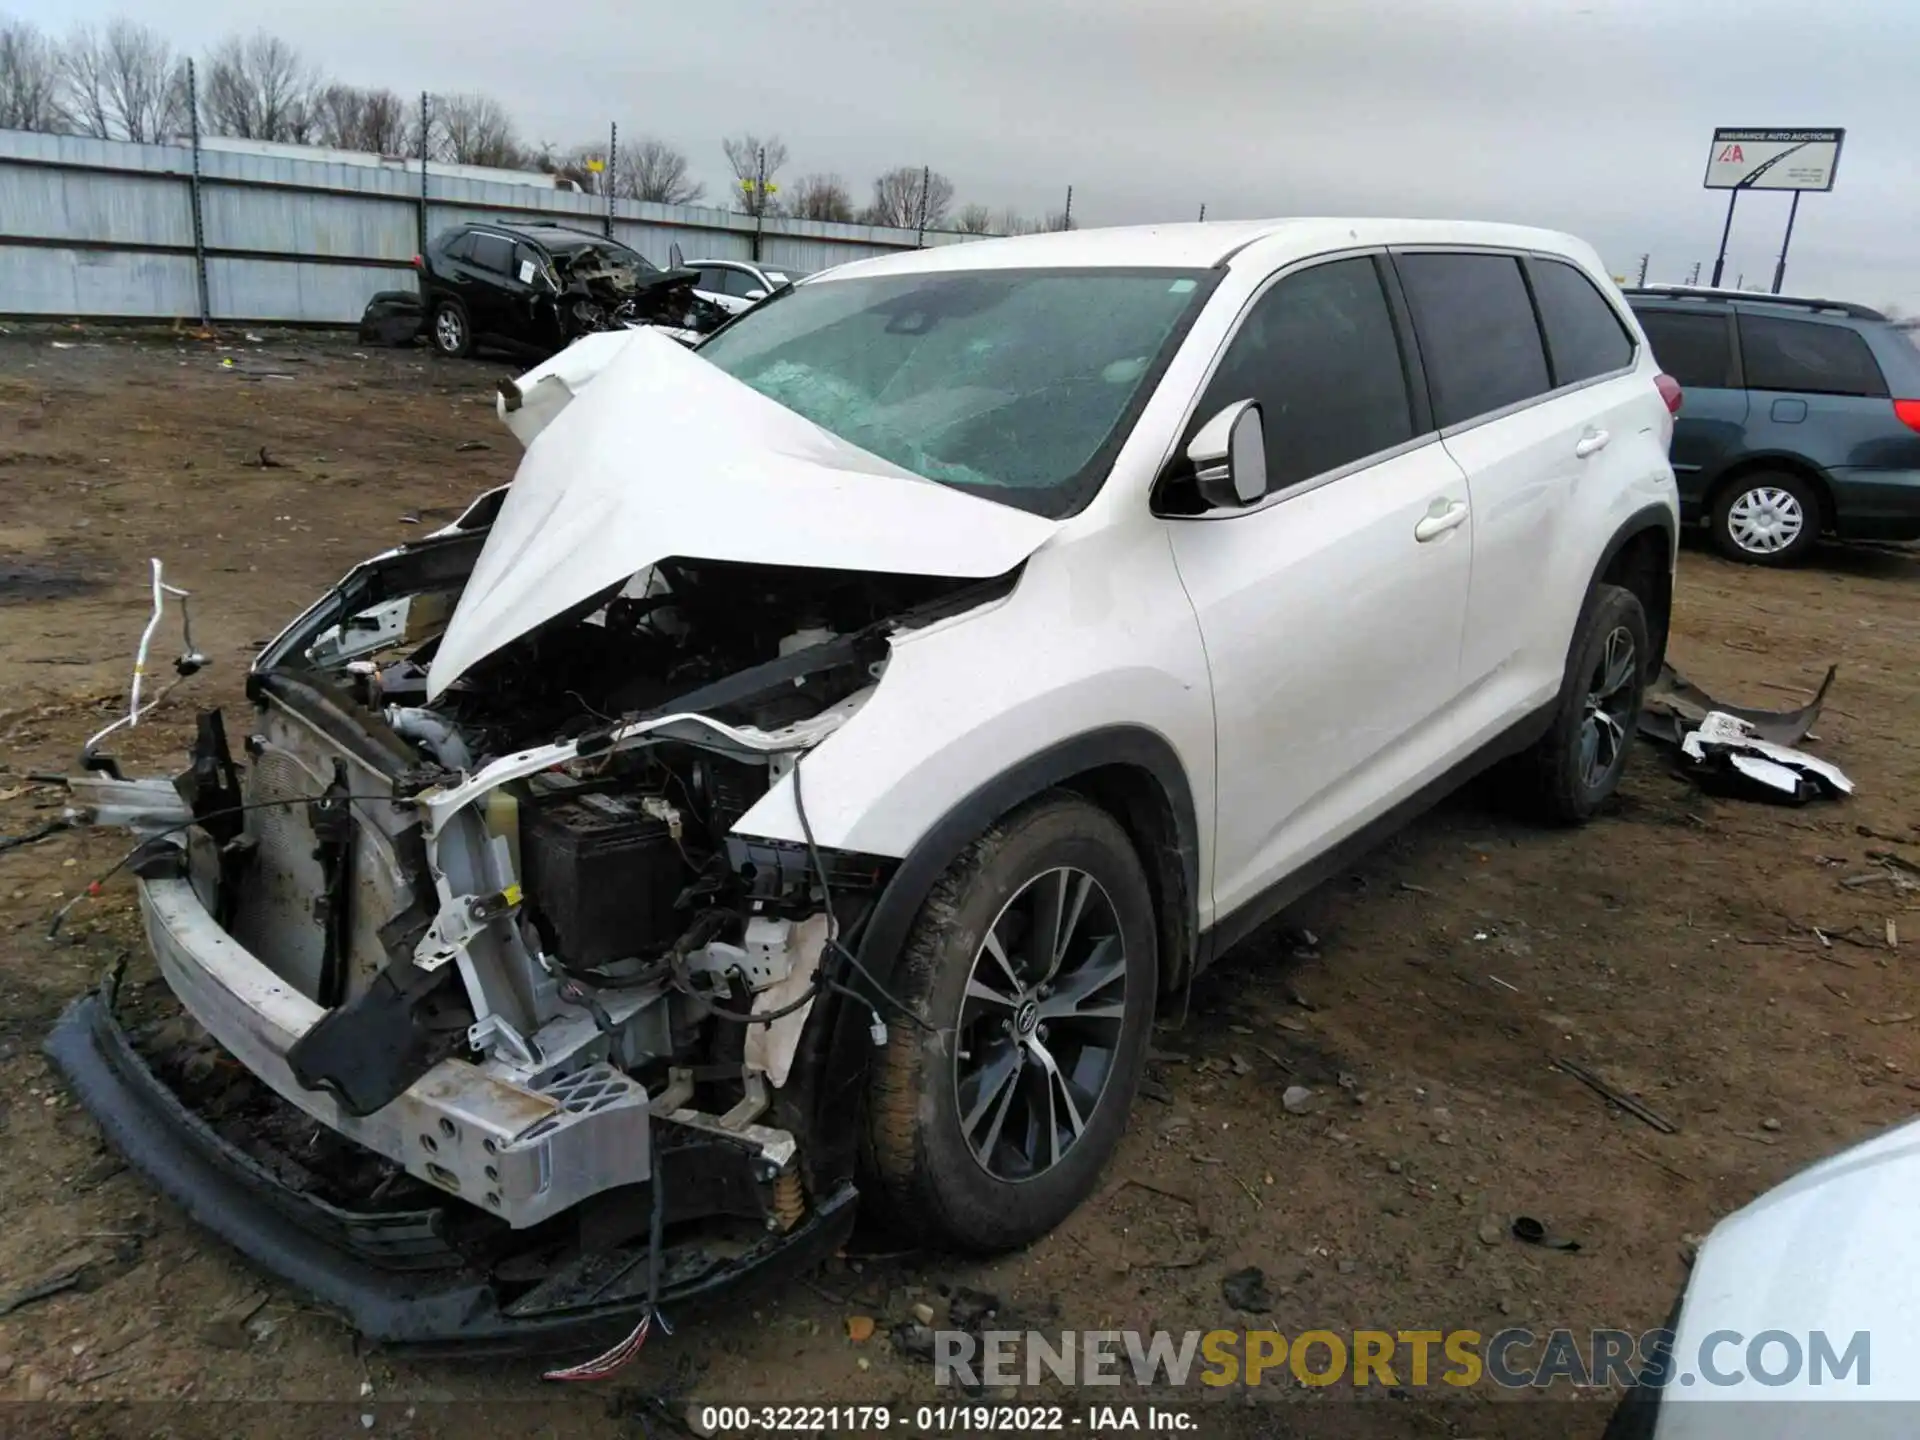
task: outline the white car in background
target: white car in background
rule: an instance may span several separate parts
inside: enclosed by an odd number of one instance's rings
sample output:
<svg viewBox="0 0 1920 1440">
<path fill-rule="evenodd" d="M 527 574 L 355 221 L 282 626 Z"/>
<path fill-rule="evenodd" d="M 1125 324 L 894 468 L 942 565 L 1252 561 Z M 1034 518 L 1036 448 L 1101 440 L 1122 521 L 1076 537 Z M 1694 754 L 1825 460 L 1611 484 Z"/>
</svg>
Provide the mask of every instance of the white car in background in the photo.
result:
<svg viewBox="0 0 1920 1440">
<path fill-rule="evenodd" d="M 1667 632 L 1679 508 L 1668 452 L 1678 395 L 1591 247 L 1550 231 L 1463 222 L 1304 219 L 1053 233 L 889 255 L 812 277 L 688 350 L 646 329 L 590 334 L 501 390 L 501 416 L 528 448 L 514 481 L 447 530 L 367 560 L 260 652 L 230 730 L 209 715 L 179 783 L 122 781 L 106 755 L 71 782 L 77 801 L 152 837 L 131 861 L 160 972 L 211 1039 L 313 1128 L 300 1160 L 342 1144 L 383 1179 L 349 1209 L 320 1207 L 204 1126 L 131 1049 L 107 992 L 76 1002 L 50 1048 L 116 1146 L 208 1225 L 384 1342 L 529 1348 L 641 1337 L 658 1307 L 813 1263 L 850 1233 L 856 1204 L 930 1244 L 993 1252 L 1033 1241 L 1086 1200 L 1125 1129 L 1161 1001 L 1289 901 L 1470 776 L 1502 760 L 1538 814 L 1577 823 L 1608 801 Z"/>
<path fill-rule="evenodd" d="M 737 314 L 801 277 L 797 274 L 744 261 L 696 259 L 685 262 L 686 266 L 699 272 L 695 293 L 730 313 Z"/>
</svg>

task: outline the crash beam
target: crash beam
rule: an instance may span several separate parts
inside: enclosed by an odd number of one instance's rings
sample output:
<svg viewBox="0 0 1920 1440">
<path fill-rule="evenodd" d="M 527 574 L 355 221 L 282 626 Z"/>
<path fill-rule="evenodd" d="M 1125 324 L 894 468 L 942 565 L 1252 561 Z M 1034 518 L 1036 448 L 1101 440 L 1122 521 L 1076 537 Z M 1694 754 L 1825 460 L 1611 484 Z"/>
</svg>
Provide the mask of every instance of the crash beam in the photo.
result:
<svg viewBox="0 0 1920 1440">
<path fill-rule="evenodd" d="M 514 1083 L 458 1058 L 443 1059 L 394 1100 L 363 1118 L 350 1115 L 326 1092 L 307 1089 L 293 1077 L 286 1053 L 326 1011 L 286 983 L 215 922 L 187 879 L 141 879 L 140 904 L 150 944 L 168 984 L 192 1016 L 230 1053 L 275 1093 L 323 1125 L 400 1165 L 406 1172 L 522 1229 L 537 1224 L 604 1190 L 646 1181 L 650 1172 L 649 1103 L 644 1087 L 602 1063 L 529 1086 Z"/>
</svg>

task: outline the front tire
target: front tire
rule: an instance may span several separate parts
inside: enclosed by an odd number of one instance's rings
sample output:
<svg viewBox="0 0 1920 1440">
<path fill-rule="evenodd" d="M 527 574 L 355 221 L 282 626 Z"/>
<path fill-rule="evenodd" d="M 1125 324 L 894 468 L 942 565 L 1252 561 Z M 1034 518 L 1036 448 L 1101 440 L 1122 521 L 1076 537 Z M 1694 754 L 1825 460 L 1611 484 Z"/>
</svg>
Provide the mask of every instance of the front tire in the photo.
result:
<svg viewBox="0 0 1920 1440">
<path fill-rule="evenodd" d="M 1145 872 L 1125 832 L 1108 813 L 1074 796 L 1053 793 L 997 824 L 959 858 L 929 893 L 906 944 L 890 988 L 929 1028 L 897 1022 L 870 1076 L 865 1154 L 868 1185 L 885 1200 L 884 1223 L 921 1242 L 991 1253 L 1027 1244 L 1060 1223 L 1088 1197 L 1122 1136 L 1145 1060 L 1157 988 L 1156 929 Z"/>
<path fill-rule="evenodd" d="M 1617 788 L 1636 729 L 1652 656 L 1645 611 L 1631 590 L 1600 583 L 1587 610 L 1549 732 L 1516 761 L 1516 777 L 1523 806 L 1539 818 L 1562 824 L 1581 824 L 1598 812 Z"/>
<path fill-rule="evenodd" d="M 473 344 L 471 324 L 464 306 L 457 300 L 445 299 L 435 307 L 431 329 L 431 336 L 436 351 L 450 358 L 465 358 L 472 354 Z"/>
<path fill-rule="evenodd" d="M 1712 537 L 1717 548 L 1730 559 L 1755 565 L 1782 566 L 1799 562 L 1816 543 L 1824 520 L 1819 496 L 1814 485 L 1800 476 L 1780 471 L 1745 475 L 1726 487 L 1716 501 L 1711 520 Z"/>
</svg>

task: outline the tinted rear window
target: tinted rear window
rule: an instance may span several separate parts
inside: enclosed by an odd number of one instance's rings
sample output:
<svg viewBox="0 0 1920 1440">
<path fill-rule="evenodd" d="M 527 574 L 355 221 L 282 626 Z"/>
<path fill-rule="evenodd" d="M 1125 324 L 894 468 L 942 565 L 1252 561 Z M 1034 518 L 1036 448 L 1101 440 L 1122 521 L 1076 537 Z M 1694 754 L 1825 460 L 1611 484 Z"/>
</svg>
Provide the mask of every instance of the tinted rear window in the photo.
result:
<svg viewBox="0 0 1920 1440">
<path fill-rule="evenodd" d="M 1506 255 L 1423 253 L 1398 256 L 1396 261 L 1410 304 L 1438 426 L 1456 424 L 1544 393 L 1550 388 L 1547 359 L 1518 260 Z"/>
<path fill-rule="evenodd" d="M 511 242 L 500 236 L 484 233 L 477 233 L 473 235 L 472 250 L 472 261 L 480 267 L 504 274 L 510 272 L 513 247 Z"/>
<path fill-rule="evenodd" d="M 1741 314 L 1738 320 L 1746 384 L 1748 388 L 1873 397 L 1886 397 L 1889 391 L 1867 344 L 1856 332 L 1840 326 Z"/>
<path fill-rule="evenodd" d="M 1732 357 L 1728 321 L 1723 315 L 1661 310 L 1639 310 L 1638 317 L 1659 366 L 1685 389 L 1726 388 L 1732 386 L 1731 363 Z"/>
<path fill-rule="evenodd" d="M 1615 310 L 1588 278 L 1575 267 L 1560 261 L 1535 259 L 1531 264 L 1535 298 L 1548 346 L 1556 385 L 1566 385 L 1623 369 L 1632 363 L 1634 343 Z"/>
</svg>

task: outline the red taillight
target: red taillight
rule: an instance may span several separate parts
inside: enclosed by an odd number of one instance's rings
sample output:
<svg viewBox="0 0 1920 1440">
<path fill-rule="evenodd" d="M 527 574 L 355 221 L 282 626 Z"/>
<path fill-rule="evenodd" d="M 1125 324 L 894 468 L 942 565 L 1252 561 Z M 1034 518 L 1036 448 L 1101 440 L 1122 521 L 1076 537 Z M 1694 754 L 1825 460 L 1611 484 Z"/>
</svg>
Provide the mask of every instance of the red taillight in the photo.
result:
<svg viewBox="0 0 1920 1440">
<path fill-rule="evenodd" d="M 1676 416 L 1680 413 L 1683 402 L 1683 391 L 1678 382 L 1669 375 L 1663 373 L 1656 375 L 1655 384 L 1670 413 Z"/>
<path fill-rule="evenodd" d="M 411 264 L 414 269 L 419 270 L 423 269 L 423 259 L 421 255 L 416 254 L 412 257 Z"/>
<path fill-rule="evenodd" d="M 1920 400 L 1912 399 L 1897 399 L 1892 402 L 1896 417 L 1914 431 L 1920 432 Z"/>
</svg>

